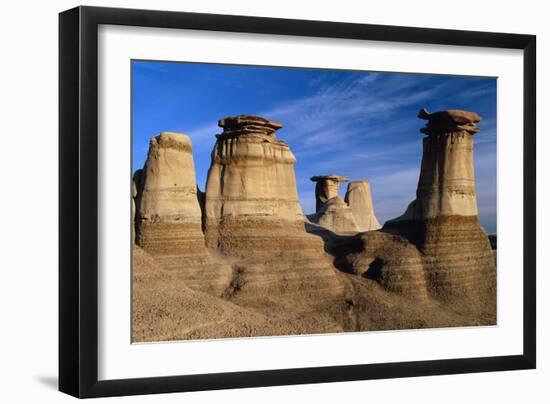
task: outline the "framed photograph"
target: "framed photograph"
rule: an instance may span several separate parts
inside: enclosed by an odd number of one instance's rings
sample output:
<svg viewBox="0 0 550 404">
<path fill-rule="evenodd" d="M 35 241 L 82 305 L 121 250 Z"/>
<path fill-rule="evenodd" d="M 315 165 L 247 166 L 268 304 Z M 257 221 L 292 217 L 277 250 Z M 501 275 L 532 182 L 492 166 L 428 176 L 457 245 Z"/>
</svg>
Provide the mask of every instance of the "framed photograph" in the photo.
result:
<svg viewBox="0 0 550 404">
<path fill-rule="evenodd" d="M 535 36 L 525 35 L 157 11 L 80 7 L 60 13 L 60 146 L 59 390 L 79 398 L 527 369 L 536 368 L 535 207 Z"/>
</svg>

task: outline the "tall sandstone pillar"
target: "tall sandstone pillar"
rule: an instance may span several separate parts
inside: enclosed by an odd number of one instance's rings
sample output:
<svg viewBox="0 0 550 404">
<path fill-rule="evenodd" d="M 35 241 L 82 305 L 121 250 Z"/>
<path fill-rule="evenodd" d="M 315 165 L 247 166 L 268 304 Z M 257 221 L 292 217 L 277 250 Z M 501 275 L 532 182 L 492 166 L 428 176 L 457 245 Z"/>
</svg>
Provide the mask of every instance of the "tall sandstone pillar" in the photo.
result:
<svg viewBox="0 0 550 404">
<path fill-rule="evenodd" d="M 136 175 L 138 188 L 136 200 L 137 244 L 154 257 L 164 269 L 178 271 L 188 282 L 189 287 L 219 294 L 230 282 L 231 268 L 216 264 L 207 250 L 202 229 L 201 210 L 198 199 L 191 141 L 187 135 L 167 132 L 163 132 L 151 139 L 146 162 L 142 171 Z"/>
<path fill-rule="evenodd" d="M 473 135 L 479 131 L 476 125 L 481 119 L 476 113 L 456 110 L 443 111 L 430 114 L 425 110 L 420 110 L 419 117 L 429 122 L 420 131 L 427 135 L 423 140 L 423 151 L 420 175 L 415 199 L 408 207 L 403 215 L 385 223 L 381 230 L 362 233 L 358 239 L 359 247 L 352 245 L 351 253 L 342 252 L 351 272 L 375 280 L 386 290 L 420 301 L 437 300 L 458 315 L 463 315 L 470 325 L 495 324 L 496 316 L 496 265 L 487 235 L 479 224 L 476 200 L 473 155 Z"/>
<path fill-rule="evenodd" d="M 205 194 L 205 233 L 208 246 L 218 249 L 235 261 L 233 287 L 225 297 L 236 302 L 256 307 L 261 310 L 302 313 L 312 310 L 318 312 L 321 306 L 327 305 L 327 316 L 337 308 L 334 299 L 343 294 L 343 287 L 326 253 L 321 239 L 306 232 L 303 214 L 299 205 L 294 168 L 296 159 L 287 144 L 276 136 L 276 131 L 282 127 L 280 123 L 257 116 L 241 115 L 221 119 L 217 124 L 224 130 L 217 137 L 212 153 Z"/>
<path fill-rule="evenodd" d="M 282 127 L 281 123 L 254 116 L 241 115 L 222 119 L 218 123 L 224 130 L 218 137 L 212 153 L 212 160 L 207 179 L 205 202 L 205 228 L 208 245 L 236 255 L 253 253 L 278 247 L 266 245 L 250 250 L 251 244 L 266 242 L 276 230 L 288 233 L 285 229 L 303 226 L 303 216 L 298 200 L 294 169 L 295 157 L 286 143 L 276 137 L 275 131 Z"/>
<path fill-rule="evenodd" d="M 433 297 L 446 301 L 464 299 L 476 309 L 481 310 L 495 304 L 496 285 L 495 280 L 496 271 L 494 258 L 487 235 L 479 224 L 475 189 L 473 136 L 479 131 L 476 124 L 482 120 L 477 113 L 457 110 L 442 111 L 430 114 L 425 109 L 420 111 L 419 118 L 427 120 L 426 126 L 420 131 L 427 135 L 423 140 L 423 152 L 421 170 L 417 190 L 417 198 L 409 206 L 404 215 L 385 224 L 384 229 L 404 235 L 415 244 L 422 254 L 428 290 Z"/>
<path fill-rule="evenodd" d="M 473 135 L 479 131 L 476 124 L 482 120 L 477 113 L 457 110 L 442 111 L 430 114 L 424 109 L 419 112 L 419 117 L 428 121 L 427 125 L 420 131 L 427 135 L 423 140 L 423 153 L 416 200 L 410 204 L 406 212 L 399 220 L 420 220 L 445 216 L 459 216 L 478 217 L 475 186 L 473 142 Z"/>
<path fill-rule="evenodd" d="M 366 180 L 357 180 L 349 183 L 347 189 L 345 197 L 345 201 L 351 209 L 360 232 L 376 230 L 382 227 L 381 226 L 376 217 L 373 205 L 370 183 Z"/>
<path fill-rule="evenodd" d="M 172 254 L 183 251 L 192 252 L 198 245 L 205 244 L 201 228 L 201 212 L 197 197 L 197 189 L 191 142 L 187 135 L 165 132 L 151 139 L 147 158 L 143 171 L 142 176 L 138 210 L 138 244 L 145 250 L 153 255 Z"/>
</svg>

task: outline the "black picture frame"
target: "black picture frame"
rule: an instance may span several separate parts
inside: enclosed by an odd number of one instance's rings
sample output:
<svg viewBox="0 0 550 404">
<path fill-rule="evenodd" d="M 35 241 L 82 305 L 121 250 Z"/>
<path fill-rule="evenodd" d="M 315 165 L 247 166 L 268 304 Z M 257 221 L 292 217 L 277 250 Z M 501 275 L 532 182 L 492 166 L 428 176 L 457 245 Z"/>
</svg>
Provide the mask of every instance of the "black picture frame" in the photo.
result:
<svg viewBox="0 0 550 404">
<path fill-rule="evenodd" d="M 528 35 L 358 24 L 332 22 L 142 10 L 87 7 L 78 7 L 59 14 L 59 276 L 59 390 L 80 398 L 252 387 L 465 373 L 525 369 L 533 369 L 536 365 L 536 75 L 536 36 Z M 99 24 L 170 28 L 380 41 L 518 49 L 523 50 L 524 66 L 523 115 L 524 168 L 523 209 L 524 226 L 523 239 L 523 353 L 519 355 L 473 358 L 256 371 L 98 381 L 98 137 L 98 28 Z"/>
</svg>

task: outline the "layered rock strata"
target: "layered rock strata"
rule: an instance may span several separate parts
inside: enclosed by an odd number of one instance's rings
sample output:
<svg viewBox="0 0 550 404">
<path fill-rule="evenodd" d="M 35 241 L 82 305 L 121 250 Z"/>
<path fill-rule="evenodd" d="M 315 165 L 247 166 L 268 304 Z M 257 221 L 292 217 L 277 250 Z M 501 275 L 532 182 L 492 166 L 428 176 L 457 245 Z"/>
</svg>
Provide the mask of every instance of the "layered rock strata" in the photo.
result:
<svg viewBox="0 0 550 404">
<path fill-rule="evenodd" d="M 492 251 L 486 234 L 479 224 L 477 213 L 473 159 L 473 136 L 478 130 L 476 125 L 481 119 L 476 113 L 452 110 L 430 114 L 423 109 L 418 116 L 429 121 L 420 131 L 427 135 L 423 140 L 423 155 L 416 200 L 410 204 L 404 215 L 385 224 L 383 230 L 384 236 L 380 232 L 366 233 L 361 236 L 362 252 L 348 255 L 348 261 L 355 272 L 362 272 L 383 284 L 389 290 L 406 290 L 416 286 L 427 291 L 428 296 L 444 302 L 449 302 L 484 319 L 493 318 L 496 311 L 496 269 Z M 385 253 L 393 248 L 407 253 L 394 254 L 397 258 L 393 260 Z M 381 239 L 385 239 L 382 250 L 376 251 Z M 409 247 L 413 247 L 420 253 L 417 257 Z"/>
<path fill-rule="evenodd" d="M 179 272 L 190 287 L 219 294 L 226 288 L 230 281 L 231 269 L 218 263 L 206 249 L 202 230 L 201 211 L 197 195 L 197 190 L 191 143 L 188 135 L 164 132 L 151 139 L 147 159 L 141 174 L 137 173 L 135 177 L 139 186 L 137 190 L 136 235 L 137 244 L 156 259 L 162 267 Z"/>
<path fill-rule="evenodd" d="M 476 131 L 477 115 L 461 111 L 445 111 L 433 114 L 421 110 L 420 116 L 429 121 L 423 133 L 435 139 L 424 140 L 424 155 L 416 200 L 402 217 L 386 223 L 383 229 L 359 234 L 336 234 L 326 229 L 313 235 L 306 233 L 304 219 L 298 202 L 294 169 L 295 159 L 288 145 L 276 136 L 280 123 L 253 116 L 228 117 L 219 121 L 224 133 L 217 135 L 205 194 L 197 190 L 190 140 L 186 135 L 163 133 L 152 139 L 144 169 L 136 172 L 133 179 L 137 246 L 133 246 L 133 341 L 139 341 L 279 335 L 494 324 L 496 320 L 495 265 L 487 237 L 478 224 L 473 171 L 473 157 L 464 146 Z M 365 181 L 355 181 L 349 184 L 344 202 L 338 195 L 338 186 L 342 176 L 331 179 L 317 177 L 319 210 L 327 228 L 349 228 L 350 220 L 337 221 L 343 211 L 351 217 L 358 228 L 376 227 L 369 184 Z"/>
<path fill-rule="evenodd" d="M 373 205 L 370 183 L 366 180 L 359 180 L 349 182 L 344 200 L 351 210 L 360 232 L 375 230 L 382 228 L 376 217 Z"/>
<path fill-rule="evenodd" d="M 279 123 L 259 117 L 243 115 L 221 119 L 218 124 L 225 130 L 219 134 L 211 156 L 212 160 L 207 179 L 205 199 L 205 231 L 208 245 L 233 255 L 243 254 L 247 256 L 266 249 L 271 252 L 278 248 L 279 242 L 269 245 L 272 235 L 279 232 L 283 235 L 286 227 L 300 230 L 303 226 L 303 215 L 299 205 L 294 171 L 295 157 L 286 143 L 276 137 L 275 131 L 283 126 Z M 260 247 L 263 243 L 265 248 L 247 249 L 247 245 Z M 287 235 L 296 234 L 301 236 L 301 232 L 289 231 Z"/>
<path fill-rule="evenodd" d="M 429 298 L 424 269 L 423 257 L 420 251 L 406 238 L 402 236 L 378 231 L 372 231 L 358 236 L 353 240 L 342 240 L 341 245 L 336 241 L 332 248 L 336 255 L 346 257 L 336 263 L 344 271 L 376 281 L 387 291 L 409 298 L 425 301 Z M 337 251 L 338 247 L 342 250 Z"/>
<path fill-rule="evenodd" d="M 296 160 L 288 145 L 276 136 L 275 131 L 282 127 L 281 123 L 254 116 L 243 115 L 221 119 L 218 124 L 224 131 L 217 136 L 207 180 L 205 199 L 205 233 L 208 246 L 216 248 L 234 260 L 233 280 L 226 294 L 226 298 L 255 306 L 281 310 L 285 305 L 300 306 L 315 306 L 342 293 L 342 288 L 328 257 L 324 252 L 322 240 L 305 232 L 304 216 L 298 202 L 294 165 Z"/>
<path fill-rule="evenodd" d="M 427 125 L 420 131 L 428 136 L 423 138 L 423 152 L 420 176 L 417 189 L 416 200 L 411 203 L 404 214 L 395 220 L 420 220 L 442 216 L 478 216 L 475 188 L 473 143 L 473 135 L 479 131 L 476 124 L 482 119 L 476 113 L 457 110 L 440 111 L 430 115 L 424 108 L 419 114 L 419 118 L 428 120 Z"/>
<path fill-rule="evenodd" d="M 257 222 L 259 226 L 277 221 L 282 221 L 295 224 L 301 222 L 302 214 L 298 201 L 294 170 L 295 158 L 287 144 L 276 137 L 275 131 L 283 126 L 279 123 L 258 117 L 240 115 L 221 119 L 218 124 L 225 130 L 217 138 L 212 154 L 212 160 L 207 179 L 205 202 L 205 228 L 208 246 L 219 247 L 223 250 L 234 248 L 225 244 L 229 235 L 227 230 L 221 228 L 228 225 L 238 228 L 245 218 L 249 223 Z"/>
</svg>

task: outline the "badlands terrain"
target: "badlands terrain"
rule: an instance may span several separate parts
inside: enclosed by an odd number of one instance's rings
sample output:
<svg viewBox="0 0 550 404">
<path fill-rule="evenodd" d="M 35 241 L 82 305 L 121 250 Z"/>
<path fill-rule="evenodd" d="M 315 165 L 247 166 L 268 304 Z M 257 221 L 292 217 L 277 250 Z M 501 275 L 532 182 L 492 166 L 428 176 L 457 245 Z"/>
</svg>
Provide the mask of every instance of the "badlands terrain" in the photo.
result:
<svg viewBox="0 0 550 404">
<path fill-rule="evenodd" d="M 133 175 L 133 196 L 132 338 L 134 342 L 304 334 L 485 325 L 496 324 L 496 257 L 488 237 L 478 220 L 473 159 L 474 138 L 480 118 L 476 113 L 456 110 L 431 113 L 421 109 L 419 117 L 427 122 L 422 129 L 422 161 L 416 196 L 401 216 L 381 225 L 376 218 L 369 180 L 344 178 L 335 174 L 314 176 L 317 212 L 305 216 L 299 205 L 294 167 L 296 159 L 288 145 L 275 134 L 283 124 L 260 117 L 242 115 L 219 120 L 222 132 L 216 136 L 205 192 L 197 188 L 191 140 L 187 135 L 165 132 L 151 138 L 146 164 Z M 344 199 L 338 195 L 340 183 L 348 184 Z"/>
</svg>

